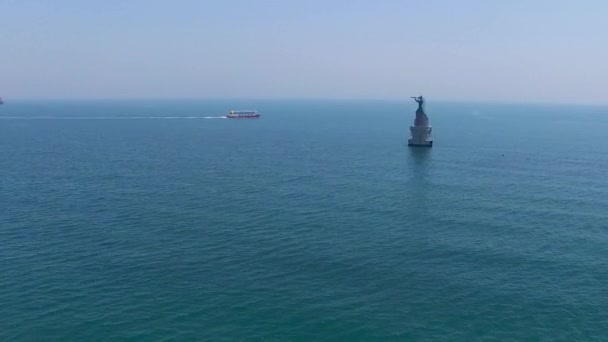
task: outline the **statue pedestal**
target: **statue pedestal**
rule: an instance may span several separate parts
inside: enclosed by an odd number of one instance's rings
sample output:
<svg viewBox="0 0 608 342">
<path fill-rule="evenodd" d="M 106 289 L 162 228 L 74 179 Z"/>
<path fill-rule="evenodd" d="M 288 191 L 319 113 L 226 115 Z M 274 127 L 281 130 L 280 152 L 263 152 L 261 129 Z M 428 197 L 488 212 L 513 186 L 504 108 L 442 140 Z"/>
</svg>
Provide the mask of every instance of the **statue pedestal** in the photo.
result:
<svg viewBox="0 0 608 342">
<path fill-rule="evenodd" d="M 431 136 L 432 128 L 429 126 L 410 126 L 411 135 L 411 139 L 408 140 L 408 146 L 423 147 L 433 147 L 433 141 Z"/>
</svg>

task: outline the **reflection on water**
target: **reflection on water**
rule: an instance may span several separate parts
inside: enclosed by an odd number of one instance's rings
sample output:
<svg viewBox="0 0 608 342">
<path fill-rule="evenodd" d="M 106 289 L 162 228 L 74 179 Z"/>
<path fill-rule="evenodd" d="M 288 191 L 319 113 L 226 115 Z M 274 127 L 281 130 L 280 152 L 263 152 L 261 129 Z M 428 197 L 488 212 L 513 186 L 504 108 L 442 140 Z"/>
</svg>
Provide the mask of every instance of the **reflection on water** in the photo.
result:
<svg viewBox="0 0 608 342">
<path fill-rule="evenodd" d="M 411 159 L 415 164 L 420 165 L 427 164 L 430 160 L 432 149 L 433 148 L 419 147 L 410 147 L 409 150 L 409 154 Z"/>
<path fill-rule="evenodd" d="M 409 157 L 408 164 L 414 178 L 417 182 L 423 181 L 427 181 L 428 174 L 430 166 L 432 162 L 432 148 L 421 148 L 415 147 L 413 148 L 409 148 Z"/>
<path fill-rule="evenodd" d="M 408 152 L 407 167 L 407 173 L 409 177 L 408 186 L 408 201 L 410 201 L 413 206 L 424 210 L 428 201 L 428 195 L 430 184 L 429 174 L 432 161 L 432 148 L 426 148 L 410 147 Z"/>
</svg>

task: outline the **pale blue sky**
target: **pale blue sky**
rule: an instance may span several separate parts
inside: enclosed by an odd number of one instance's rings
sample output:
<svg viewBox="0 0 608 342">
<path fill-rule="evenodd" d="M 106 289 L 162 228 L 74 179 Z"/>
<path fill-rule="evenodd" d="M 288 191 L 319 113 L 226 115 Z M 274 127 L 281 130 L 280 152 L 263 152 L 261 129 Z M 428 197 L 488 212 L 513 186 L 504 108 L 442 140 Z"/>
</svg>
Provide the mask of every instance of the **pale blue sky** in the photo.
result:
<svg viewBox="0 0 608 342">
<path fill-rule="evenodd" d="M 522 0 L 502 1 L 480 0 L 334 0 L 282 0 L 223 0 L 211 1 L 179 0 L 0 0 L 0 96 L 7 98 L 336 98 L 397 99 L 420 93 L 436 99 L 469 101 L 562 102 L 608 104 L 608 0 Z"/>
</svg>

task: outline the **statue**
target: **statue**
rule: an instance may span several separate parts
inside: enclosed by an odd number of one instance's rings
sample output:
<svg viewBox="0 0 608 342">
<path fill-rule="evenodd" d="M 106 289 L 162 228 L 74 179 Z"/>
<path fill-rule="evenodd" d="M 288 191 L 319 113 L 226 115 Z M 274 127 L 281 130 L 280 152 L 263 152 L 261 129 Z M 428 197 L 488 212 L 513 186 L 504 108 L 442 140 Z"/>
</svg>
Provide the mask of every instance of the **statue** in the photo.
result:
<svg viewBox="0 0 608 342">
<path fill-rule="evenodd" d="M 416 111 L 416 116 L 414 121 L 414 125 L 410 127 L 411 135 L 411 139 L 408 140 L 408 145 L 410 146 L 433 147 L 433 141 L 431 135 L 432 129 L 429 125 L 429 121 L 427 116 L 424 110 L 424 98 L 421 96 L 418 97 L 411 97 L 418 103 L 418 107 Z"/>
<path fill-rule="evenodd" d="M 414 122 L 414 126 L 421 126 L 425 127 L 428 126 L 428 118 L 425 113 L 424 110 L 423 106 L 424 102 L 424 98 L 421 96 L 417 97 L 410 97 L 413 98 L 418 104 L 418 108 L 416 111 L 416 118 Z"/>
<path fill-rule="evenodd" d="M 419 106 L 417 111 L 419 110 L 423 111 L 424 98 L 421 96 L 417 97 L 410 97 L 412 98 L 417 102 Z"/>
</svg>

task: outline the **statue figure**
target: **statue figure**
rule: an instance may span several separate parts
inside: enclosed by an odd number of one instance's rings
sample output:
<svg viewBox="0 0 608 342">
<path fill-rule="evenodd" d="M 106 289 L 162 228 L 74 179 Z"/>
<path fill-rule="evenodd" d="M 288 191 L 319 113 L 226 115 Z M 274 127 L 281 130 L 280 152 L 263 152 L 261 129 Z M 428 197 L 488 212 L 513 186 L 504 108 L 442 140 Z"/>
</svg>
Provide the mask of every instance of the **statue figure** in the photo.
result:
<svg viewBox="0 0 608 342">
<path fill-rule="evenodd" d="M 416 111 L 416 117 L 414 121 L 414 125 L 410 127 L 411 135 L 411 139 L 408 140 L 408 146 L 433 147 L 433 141 L 431 135 L 432 128 L 429 125 L 429 121 L 427 116 L 424 111 L 424 99 L 421 95 L 417 97 L 411 97 L 418 103 L 418 107 Z"/>
<path fill-rule="evenodd" d="M 419 106 L 417 111 L 420 110 L 424 111 L 423 110 L 423 108 L 424 98 L 421 96 L 417 97 L 410 97 L 412 98 L 417 102 Z"/>
<path fill-rule="evenodd" d="M 416 118 L 414 122 L 414 126 L 420 126 L 424 127 L 428 126 L 428 118 L 425 113 L 424 110 L 423 106 L 424 102 L 424 98 L 421 96 L 417 97 L 410 97 L 413 98 L 418 104 L 418 108 L 416 111 Z"/>
</svg>

